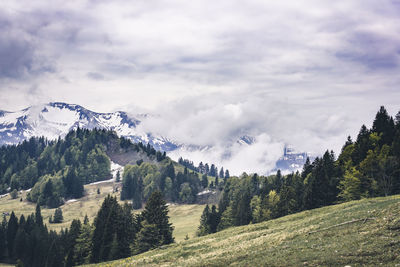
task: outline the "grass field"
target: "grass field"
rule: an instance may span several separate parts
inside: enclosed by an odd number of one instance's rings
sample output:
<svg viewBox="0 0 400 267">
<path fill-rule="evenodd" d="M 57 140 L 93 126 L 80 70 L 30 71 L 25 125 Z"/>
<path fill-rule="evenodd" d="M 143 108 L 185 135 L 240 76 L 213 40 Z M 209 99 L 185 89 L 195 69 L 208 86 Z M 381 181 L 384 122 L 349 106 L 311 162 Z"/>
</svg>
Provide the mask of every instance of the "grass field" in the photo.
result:
<svg viewBox="0 0 400 267">
<path fill-rule="evenodd" d="M 94 185 L 85 185 L 86 196 L 76 201 L 71 201 L 61 206 L 63 212 L 64 222 L 59 224 L 49 224 L 48 221 L 49 217 L 54 214 L 55 209 L 47 209 L 42 207 L 42 216 L 49 229 L 57 230 L 58 231 L 69 226 L 72 220 L 78 218 L 82 221 L 85 215 L 88 215 L 90 222 L 92 222 L 98 211 L 105 197 L 109 194 L 116 196 L 119 200 L 120 193 L 118 192 L 113 193 L 113 187 L 115 186 L 113 182 L 105 182 Z M 177 242 L 184 240 L 185 236 L 193 237 L 199 224 L 200 217 L 204 207 L 204 205 L 171 205 L 169 214 L 170 220 L 175 228 L 174 232 L 174 236 Z M 26 201 L 26 192 L 22 192 L 17 199 L 12 199 L 9 195 L 0 199 L 0 213 L 14 211 L 18 218 L 23 214 L 26 216 L 35 212 L 36 204 Z M 97 194 L 98 187 L 100 190 L 100 194 Z M 19 201 L 22 196 L 23 202 Z"/>
<path fill-rule="evenodd" d="M 101 264 L 95 266 L 347 266 L 400 266 L 400 195 L 384 198 L 366 199 L 308 211 L 253 225 L 231 228 L 221 232 L 203 237 L 198 237 L 164 247 L 125 259 Z"/>
</svg>

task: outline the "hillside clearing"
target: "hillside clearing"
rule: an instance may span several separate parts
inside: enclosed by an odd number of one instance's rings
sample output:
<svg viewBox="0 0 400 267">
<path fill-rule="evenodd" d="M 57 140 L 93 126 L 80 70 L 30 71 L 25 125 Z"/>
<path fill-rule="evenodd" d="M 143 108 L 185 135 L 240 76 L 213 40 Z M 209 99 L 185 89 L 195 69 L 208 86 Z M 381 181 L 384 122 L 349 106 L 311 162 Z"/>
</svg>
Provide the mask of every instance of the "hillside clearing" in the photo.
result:
<svg viewBox="0 0 400 267">
<path fill-rule="evenodd" d="M 125 259 L 95 265 L 99 266 L 346 266 L 400 266 L 400 196 L 366 199 L 302 212 L 262 223 L 228 229 L 218 233 L 177 243 Z"/>
</svg>

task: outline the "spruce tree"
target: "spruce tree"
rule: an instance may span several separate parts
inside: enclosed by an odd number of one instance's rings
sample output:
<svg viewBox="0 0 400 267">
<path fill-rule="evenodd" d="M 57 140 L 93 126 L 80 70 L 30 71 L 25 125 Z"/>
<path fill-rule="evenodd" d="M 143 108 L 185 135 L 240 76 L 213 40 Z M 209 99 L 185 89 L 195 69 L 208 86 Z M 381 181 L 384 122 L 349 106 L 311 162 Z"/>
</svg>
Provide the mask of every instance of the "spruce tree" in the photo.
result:
<svg viewBox="0 0 400 267">
<path fill-rule="evenodd" d="M 41 209 L 39 204 L 36 205 L 35 218 L 35 222 L 38 227 L 42 228 L 43 226 L 43 218 L 41 214 Z"/>
<path fill-rule="evenodd" d="M 202 177 L 201 183 L 203 188 L 207 188 L 208 186 L 208 178 L 206 174 L 203 174 Z"/>
<path fill-rule="evenodd" d="M 14 259 L 14 249 L 15 239 L 18 229 L 18 220 L 14 213 L 15 212 L 12 212 L 9 219 L 7 229 L 7 243 L 8 255 L 10 259 Z"/>
<path fill-rule="evenodd" d="M 160 239 L 159 229 L 158 228 L 156 224 L 150 224 L 146 221 L 144 221 L 142 227 L 137 236 L 136 245 L 136 251 L 137 253 L 141 253 L 157 247 L 161 245 L 162 239 Z"/>
<path fill-rule="evenodd" d="M 157 227 L 161 245 L 169 244 L 175 241 L 172 235 L 173 229 L 172 225 L 173 224 L 169 223 L 168 208 L 165 201 L 162 197 L 161 191 L 154 191 L 148 200 L 144 209 L 142 213 L 142 217 L 148 225 L 155 225 Z"/>
<path fill-rule="evenodd" d="M 63 222 L 62 208 L 61 210 L 61 208 L 57 208 L 55 211 L 53 219 L 53 223 L 59 223 Z"/>
<path fill-rule="evenodd" d="M 210 210 L 208 205 L 206 205 L 206 207 L 204 209 L 200 219 L 200 224 L 198 228 L 197 233 L 198 236 L 202 236 L 206 235 L 210 233 L 210 226 L 209 224 Z"/>
<path fill-rule="evenodd" d="M 230 178 L 230 174 L 228 168 L 225 172 L 225 176 L 224 177 L 225 179 Z"/>
</svg>

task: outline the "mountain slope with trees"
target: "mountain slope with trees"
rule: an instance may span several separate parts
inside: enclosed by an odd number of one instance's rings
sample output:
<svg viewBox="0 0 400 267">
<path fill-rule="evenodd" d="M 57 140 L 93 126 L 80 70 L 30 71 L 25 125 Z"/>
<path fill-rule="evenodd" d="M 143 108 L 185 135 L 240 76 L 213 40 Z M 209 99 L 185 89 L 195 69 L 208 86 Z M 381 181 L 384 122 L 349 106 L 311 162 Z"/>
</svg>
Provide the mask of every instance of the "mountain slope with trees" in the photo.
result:
<svg viewBox="0 0 400 267">
<path fill-rule="evenodd" d="M 28 200 L 50 207 L 56 207 L 62 204 L 65 199 L 82 197 L 85 192 L 82 185 L 111 178 L 109 155 L 114 156 L 136 153 L 142 162 L 149 162 L 156 163 L 165 159 L 167 155 L 156 150 L 149 145 L 145 146 L 141 143 L 133 144 L 130 140 L 118 137 L 115 132 L 103 130 L 88 130 L 79 128 L 68 133 L 65 138 L 54 141 L 50 141 L 43 138 L 32 138 L 17 145 L 0 147 L 0 193 L 4 194 L 9 190 L 32 189 L 28 196 Z"/>
<path fill-rule="evenodd" d="M 370 130 L 363 124 L 355 142 L 349 136 L 337 159 L 332 151 L 326 151 L 322 157 L 317 157 L 312 163 L 307 159 L 302 171 L 283 176 L 279 170 L 276 175 L 266 177 L 255 174 L 249 175 L 245 173 L 239 177 L 228 178 L 217 210 L 215 206 L 205 208 L 199 229 L 199 236 L 211 233 L 233 226 L 237 226 L 255 223 L 276 218 L 301 211 L 317 208 L 342 202 L 364 198 L 400 194 L 400 111 L 395 118 L 389 116 L 385 108 L 381 107 L 376 116 Z"/>
</svg>

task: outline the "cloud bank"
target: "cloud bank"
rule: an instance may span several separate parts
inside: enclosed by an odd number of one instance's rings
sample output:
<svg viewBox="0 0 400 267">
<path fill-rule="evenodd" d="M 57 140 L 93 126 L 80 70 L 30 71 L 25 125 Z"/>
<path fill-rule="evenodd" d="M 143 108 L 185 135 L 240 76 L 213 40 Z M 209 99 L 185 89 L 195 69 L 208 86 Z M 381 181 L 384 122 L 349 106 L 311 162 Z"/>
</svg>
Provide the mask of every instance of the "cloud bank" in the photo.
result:
<svg viewBox="0 0 400 267">
<path fill-rule="evenodd" d="M 385 105 L 393 115 L 399 110 L 400 85 L 400 2 L 396 0 L 373 1 L 369 0 L 325 1 L 308 0 L 290 1 L 175 1 L 74 1 L 16 1 L 6 0 L 0 2 L 0 109 L 15 110 L 34 104 L 51 101 L 61 101 L 80 104 L 96 111 L 130 110 L 133 114 L 144 112 L 160 115 L 156 123 L 144 122 L 142 126 L 182 142 L 213 147 L 212 153 L 200 155 L 187 155 L 197 159 L 207 157 L 228 165 L 257 170 L 269 167 L 279 154 L 284 143 L 291 143 L 300 150 L 311 151 L 318 154 L 329 148 L 338 152 L 348 134 L 355 135 L 361 124 L 370 122 L 380 105 Z M 236 145 L 236 140 L 246 134 L 256 136 L 256 143 L 249 147 Z M 225 159 L 229 153 L 231 161 Z"/>
</svg>

